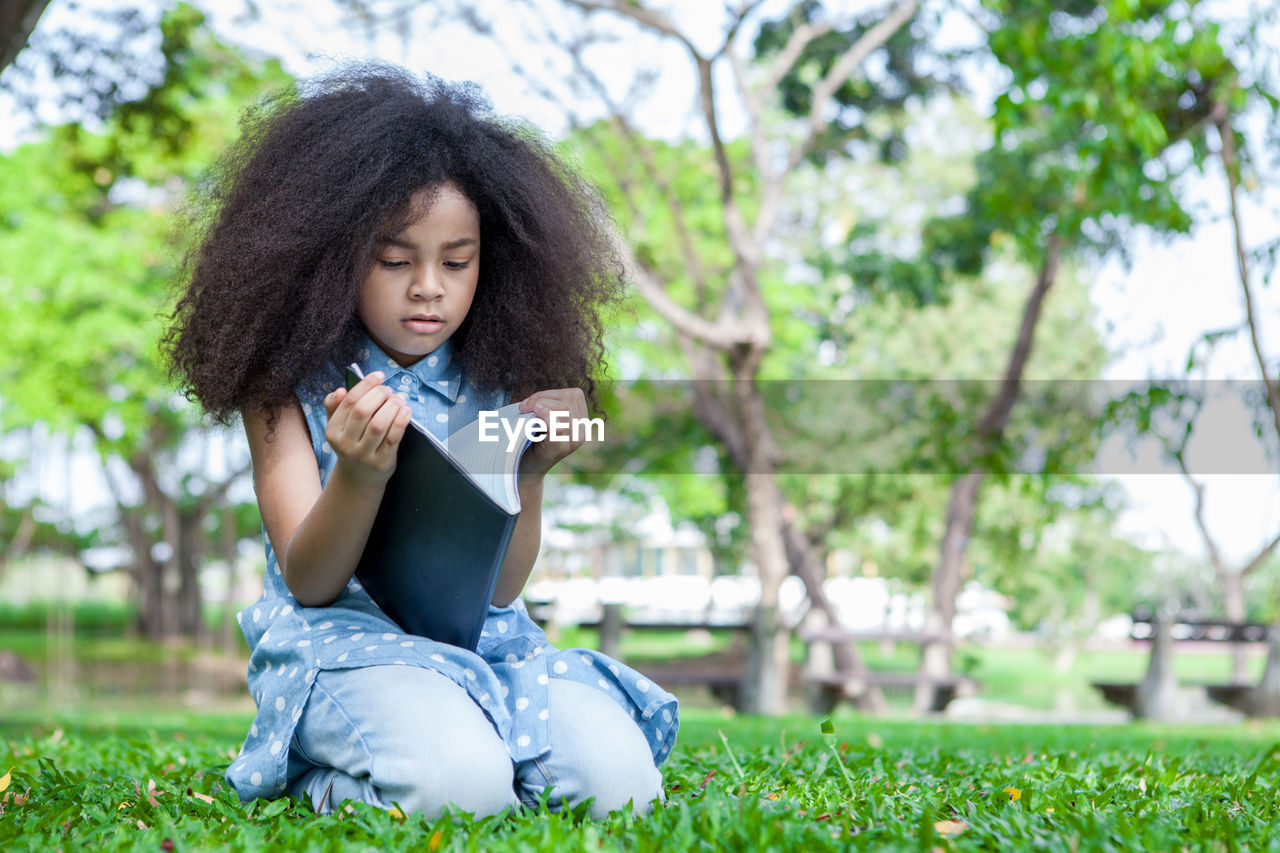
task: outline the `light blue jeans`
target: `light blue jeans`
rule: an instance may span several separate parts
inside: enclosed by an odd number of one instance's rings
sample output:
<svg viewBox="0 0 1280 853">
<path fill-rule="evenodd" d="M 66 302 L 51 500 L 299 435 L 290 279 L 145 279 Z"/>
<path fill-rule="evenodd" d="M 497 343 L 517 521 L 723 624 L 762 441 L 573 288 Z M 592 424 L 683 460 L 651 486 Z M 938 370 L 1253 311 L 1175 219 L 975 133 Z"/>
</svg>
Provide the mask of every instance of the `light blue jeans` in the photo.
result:
<svg viewBox="0 0 1280 853">
<path fill-rule="evenodd" d="M 549 788 L 548 803 L 552 808 L 574 807 L 592 797 L 587 813 L 594 818 L 627 806 L 646 812 L 661 794 L 661 778 L 641 730 L 621 707 L 599 690 L 567 679 L 552 678 L 548 686 L 550 753 L 515 765 L 490 720 L 461 687 L 441 674 L 414 666 L 376 666 L 319 673 L 296 730 L 289 758 L 312 766 L 290 785 L 290 794 L 309 799 L 318 813 L 326 814 L 346 799 L 438 817 L 446 806 L 478 815 L 493 815 L 519 802 L 532 807 Z"/>
</svg>

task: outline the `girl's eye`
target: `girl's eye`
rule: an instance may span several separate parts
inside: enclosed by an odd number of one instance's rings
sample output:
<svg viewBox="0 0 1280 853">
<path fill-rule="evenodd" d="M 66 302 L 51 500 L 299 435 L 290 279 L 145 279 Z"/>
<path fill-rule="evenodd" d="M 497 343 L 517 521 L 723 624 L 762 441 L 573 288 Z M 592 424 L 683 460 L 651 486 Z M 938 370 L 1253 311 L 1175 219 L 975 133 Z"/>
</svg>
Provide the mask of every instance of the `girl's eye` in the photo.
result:
<svg viewBox="0 0 1280 853">
<path fill-rule="evenodd" d="M 470 263 L 469 261 L 447 261 L 443 264 L 448 268 L 454 270 L 459 270 L 466 269 Z"/>
<path fill-rule="evenodd" d="M 382 267 L 388 269 L 397 269 L 408 265 L 408 261 L 394 260 L 389 260 L 382 259 L 379 262 Z"/>
</svg>

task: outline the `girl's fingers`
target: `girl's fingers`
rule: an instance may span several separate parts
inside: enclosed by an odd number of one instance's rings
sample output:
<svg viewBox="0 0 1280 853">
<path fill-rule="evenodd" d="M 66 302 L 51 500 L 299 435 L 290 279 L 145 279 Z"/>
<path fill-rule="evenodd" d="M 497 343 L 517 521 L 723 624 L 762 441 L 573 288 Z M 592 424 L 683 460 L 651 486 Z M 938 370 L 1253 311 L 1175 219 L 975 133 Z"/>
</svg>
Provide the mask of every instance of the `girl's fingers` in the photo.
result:
<svg viewBox="0 0 1280 853">
<path fill-rule="evenodd" d="M 346 396 L 348 392 L 346 388 L 340 387 L 329 393 L 324 399 L 324 405 L 327 416 L 331 418 L 334 414 L 338 406 Z"/>
<path fill-rule="evenodd" d="M 584 417 L 586 413 L 585 395 L 580 388 L 542 390 L 531 395 L 521 402 L 520 407 L 521 412 L 531 412 L 539 409 L 543 412 L 549 412 L 555 410 L 568 412 L 571 417 Z"/>
<path fill-rule="evenodd" d="M 394 452 L 402 439 L 411 419 L 411 410 L 407 404 L 403 404 L 395 416 L 383 440 L 383 446 Z"/>
<path fill-rule="evenodd" d="M 398 397 L 375 427 L 376 436 L 366 440 L 365 436 L 375 418 L 392 396 L 390 389 L 378 383 L 382 372 L 373 372 L 339 396 L 336 391 L 326 398 L 326 406 L 334 406 L 326 428 L 326 436 L 335 451 L 342 455 L 354 456 L 372 452 L 376 449 L 401 402 Z M 371 439 L 373 446 L 366 446 Z"/>
<path fill-rule="evenodd" d="M 362 433 L 357 439 L 362 452 L 368 454 L 376 454 L 384 444 L 384 440 L 396 419 L 408 408 L 406 402 L 397 395 L 389 394 L 380 401 L 377 409 L 373 411 L 365 422 Z"/>
<path fill-rule="evenodd" d="M 553 413 L 564 412 L 570 420 L 587 417 L 585 395 L 579 387 L 567 389 L 553 389 L 534 393 L 521 402 L 519 408 L 521 412 L 534 414 L 551 426 Z M 579 440 L 549 441 L 540 442 L 532 451 L 548 468 L 578 448 L 583 442 Z"/>
<path fill-rule="evenodd" d="M 325 404 L 330 424 L 341 433 L 347 429 L 347 422 L 351 415 L 353 406 L 376 388 L 380 388 L 384 375 L 381 371 L 374 371 L 363 378 L 351 389 L 339 388 L 325 398 Z"/>
</svg>

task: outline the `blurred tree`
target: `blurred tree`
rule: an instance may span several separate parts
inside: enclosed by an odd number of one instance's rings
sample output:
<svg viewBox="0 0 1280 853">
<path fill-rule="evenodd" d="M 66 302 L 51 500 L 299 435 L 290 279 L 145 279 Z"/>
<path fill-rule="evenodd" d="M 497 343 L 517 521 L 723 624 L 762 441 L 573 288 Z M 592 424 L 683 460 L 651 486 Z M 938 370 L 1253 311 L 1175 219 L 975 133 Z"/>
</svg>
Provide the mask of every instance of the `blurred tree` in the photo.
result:
<svg viewBox="0 0 1280 853">
<path fill-rule="evenodd" d="M 18 54 L 26 45 L 38 21 L 50 0 L 11 0 L 0 6 L 0 73 L 12 63 Z"/>
<path fill-rule="evenodd" d="M 206 544 L 206 521 L 216 533 L 224 513 L 212 513 L 247 469 L 247 459 L 215 461 L 218 437 L 199 429 L 198 411 L 173 392 L 157 346 L 182 235 L 171 232 L 168 215 L 184 191 L 235 133 L 238 110 L 266 84 L 287 81 L 277 62 L 254 62 L 218 43 L 203 26 L 203 15 L 187 5 L 177 5 L 161 22 L 162 75 L 137 98 L 115 105 L 98 131 L 73 123 L 45 129 L 41 139 L 0 157 L 0 324 L 8 331 L 0 346 L 0 374 L 8 423 L 42 421 L 58 431 L 92 430 L 133 552 L 141 629 L 149 635 L 198 632 L 202 627 L 197 569 Z"/>
<path fill-rule="evenodd" d="M 1233 74 L 1214 25 L 1199 4 L 1138 3 L 1129 1 L 1017 3 L 987 0 L 977 21 L 985 28 L 992 57 L 1004 68 L 1006 84 L 995 102 L 995 143 L 977 159 L 978 178 L 962 215 L 934 223 L 935 262 L 969 273 L 981 267 L 1005 241 L 1017 257 L 1038 271 L 1028 295 L 1018 333 L 999 386 L 973 426 L 964 472 L 953 482 L 933 583 L 932 628 L 950 626 L 966 568 L 965 553 L 973 531 L 979 490 L 1005 439 L 1046 297 L 1058 279 L 1063 257 L 1094 255 L 1121 247 L 1136 227 L 1147 227 L 1159 233 L 1186 231 L 1191 221 L 1175 194 L 1175 178 L 1192 160 L 1165 156 L 1179 142 L 1203 153 L 1203 135 L 1217 92 Z M 941 675 L 951 671 L 950 648 L 939 643 L 926 648 L 921 664 L 924 674 Z M 917 696 L 917 708 L 924 708 L 930 697 L 922 689 Z"/>
<path fill-rule="evenodd" d="M 788 632 L 779 612 L 778 590 L 789 569 L 798 569 L 815 604 L 824 606 L 820 570 L 798 537 L 788 535 L 786 503 L 776 478 L 785 455 L 773 434 L 768 417 L 766 360 L 774 345 L 776 300 L 769 292 L 787 280 L 785 261 L 774 254 L 791 176 L 827 149 L 852 142 L 848 134 L 827 135 L 826 114 L 847 81 L 865 76 L 864 63 L 915 16 L 917 2 L 898 2 L 885 14 L 867 14 L 837 23 L 801 21 L 811 4 L 797 4 L 790 16 L 799 23 L 775 57 L 752 65 L 739 46 L 739 36 L 757 4 L 745 3 L 726 9 L 727 23 L 717 44 L 706 50 L 669 15 L 644 3 L 564 0 L 555 26 L 543 24 L 539 36 L 570 62 L 575 84 L 608 114 L 608 124 L 584 121 L 568 101 L 546 88 L 603 165 L 595 176 L 613 175 L 606 191 L 626 233 L 617 242 L 638 292 L 658 320 L 679 359 L 674 374 L 687 379 L 688 405 L 703 429 L 715 439 L 720 457 L 739 475 L 749 552 L 761 584 L 741 702 L 746 710 L 773 713 L 783 710 L 788 666 Z M 591 52 L 617 35 L 609 30 L 620 22 L 679 47 L 687 58 L 699 105 L 698 132 L 708 146 L 656 147 L 635 128 L 628 96 L 614 96 Z M 812 90 L 807 119 L 796 123 L 777 123 L 778 85 L 818 40 L 832 31 L 851 35 Z M 749 132 L 730 142 L 721 123 L 717 67 L 733 75 L 736 96 L 746 112 Z M 660 230 L 669 222 L 675 250 L 646 253 L 646 229 Z M 475 6 L 467 6 L 466 16 L 479 31 L 494 31 Z M 533 87 L 542 85 L 513 58 L 518 70 Z M 573 10 L 582 13 L 577 26 L 561 26 Z M 691 191 L 706 200 L 694 207 L 686 203 Z M 850 644 L 842 650 L 857 667 L 856 651 Z M 669 168 L 672 157 L 688 159 L 680 169 Z"/>
<path fill-rule="evenodd" d="M 16 500 L 13 495 L 17 465 L 0 459 L 0 577 L 8 565 L 31 553 L 46 552 L 74 555 L 98 542 L 97 531 L 79 532 L 66 519 L 50 520 L 57 517 L 53 508 L 38 496 L 28 495 Z M 14 438 L 14 431 L 5 437 Z"/>
<path fill-rule="evenodd" d="M 926 218 L 971 187 L 973 147 L 965 142 L 946 147 L 917 144 L 945 125 L 960 140 L 982 125 L 960 102 L 937 99 L 927 113 L 913 115 L 900 161 L 830 160 L 819 173 L 795 178 L 798 203 L 788 215 L 787 249 L 822 276 L 816 283 L 772 278 L 766 286 L 775 336 L 762 385 L 772 432 L 786 452 L 779 465 L 789 563 L 796 574 L 813 576 L 819 593 L 831 550 L 847 550 L 879 574 L 919 585 L 929 579 L 946 502 L 947 479 L 967 449 L 967 431 L 996 383 L 982 379 L 999 371 L 1022 306 L 1016 259 L 954 284 L 950 270 L 928 272 L 936 298 L 922 306 L 919 291 L 863 290 L 841 264 L 847 255 L 841 232 L 831 235 L 830 223 L 875 220 L 878 237 L 858 236 L 863 261 L 875 251 L 888 260 L 903 236 L 918 233 Z M 1009 473 L 994 483 L 1000 498 L 979 513 L 975 560 L 985 564 L 983 583 L 1049 595 L 1061 565 L 1033 546 L 1043 528 L 1096 501 L 1081 480 L 1096 451 L 1099 411 L 1087 398 L 1105 355 L 1096 333 L 1084 280 L 1068 275 L 1062 296 L 1045 314 L 1046 343 L 1029 362 L 1031 402 L 1016 414 L 1001 458 Z M 592 467 L 625 472 L 613 482 L 631 482 L 642 472 L 681 517 L 698 517 L 713 544 L 718 541 L 715 522 L 743 515 L 741 475 L 694 415 L 690 383 L 653 379 L 622 385 L 611 408 L 609 460 L 594 460 Z M 609 152 L 610 130 L 594 126 L 580 158 L 613 205 L 623 202 L 619 181 L 636 180 L 631 192 L 644 219 L 619 214 L 638 255 L 664 265 L 678 281 L 677 235 L 656 188 L 636 178 L 624 155 Z M 674 147 L 645 140 L 690 221 L 714 221 L 715 198 L 691 143 Z M 635 334 L 617 343 L 619 370 L 641 363 L 648 376 L 677 375 L 680 362 L 659 326 L 643 317 Z M 694 234 L 704 257 L 724 246 L 713 232 Z M 1080 624 L 1080 601 L 1058 619 Z M 1042 576 L 1040 585 L 1015 583 L 1027 571 Z M 887 266 L 928 265 L 908 256 Z M 584 457 L 601 454 L 604 448 L 585 449 Z"/>
<path fill-rule="evenodd" d="M 1225 619 L 1241 623 L 1249 617 L 1248 587 L 1259 571 L 1273 564 L 1273 556 L 1280 547 L 1280 527 L 1238 562 L 1226 557 L 1227 545 L 1211 530 L 1206 516 L 1207 496 L 1202 473 L 1192 460 L 1192 442 L 1207 411 L 1238 407 L 1254 417 L 1253 429 L 1263 457 L 1270 460 L 1272 474 L 1280 460 L 1280 388 L 1273 359 L 1267 354 L 1263 339 L 1264 324 L 1257 305 L 1256 276 L 1260 270 L 1265 284 L 1275 274 L 1280 237 L 1250 248 L 1246 238 L 1242 195 L 1258 194 L 1258 209 L 1268 208 L 1264 195 L 1273 183 L 1274 158 L 1267 156 L 1280 142 L 1280 79 L 1275 72 L 1280 55 L 1269 34 L 1280 24 L 1280 10 L 1273 9 L 1240 19 L 1218 36 L 1223 54 L 1201 48 L 1199 61 L 1209 63 L 1215 74 L 1199 80 L 1199 115 L 1191 163 L 1218 185 L 1225 201 L 1225 213 L 1230 222 L 1242 317 L 1237 325 L 1203 334 L 1190 348 L 1184 380 L 1151 382 L 1112 403 L 1113 419 L 1123 423 L 1136 435 L 1154 436 L 1193 494 L 1193 521 L 1202 541 Z M 1207 377 L 1215 349 L 1232 338 L 1245 338 L 1255 371 L 1250 379 L 1232 383 L 1209 382 L 1191 377 Z M 1245 646 L 1233 646 L 1233 677 L 1238 683 L 1247 680 Z M 1246 114 L 1258 130 L 1250 137 L 1240 127 Z M 1273 707 L 1280 708 L 1280 686 L 1274 686 Z"/>
</svg>

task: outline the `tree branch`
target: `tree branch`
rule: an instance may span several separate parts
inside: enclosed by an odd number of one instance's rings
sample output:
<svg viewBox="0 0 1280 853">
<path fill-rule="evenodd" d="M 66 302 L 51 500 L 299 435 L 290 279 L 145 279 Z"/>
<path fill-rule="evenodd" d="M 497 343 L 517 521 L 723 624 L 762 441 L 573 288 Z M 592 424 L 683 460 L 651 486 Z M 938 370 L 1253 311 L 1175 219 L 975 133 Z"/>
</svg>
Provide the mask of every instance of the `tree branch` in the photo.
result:
<svg viewBox="0 0 1280 853">
<path fill-rule="evenodd" d="M 1024 309 L 1019 331 L 1000 389 L 978 421 L 977 430 L 983 453 L 987 452 L 999 438 L 1007 423 L 1013 406 L 1016 401 L 1021 377 L 1031 353 L 1035 330 L 1045 297 L 1055 281 L 1061 256 L 1061 238 L 1055 230 L 1048 237 L 1043 261 L 1035 285 Z"/>
<path fill-rule="evenodd" d="M 746 19 L 757 8 L 762 4 L 764 0 L 750 0 L 741 5 L 733 14 L 733 19 L 726 33 L 722 46 L 712 58 L 713 61 L 730 51 L 737 35 Z"/>
<path fill-rule="evenodd" d="M 685 308 L 671 298 L 652 272 L 639 262 L 632 249 L 612 225 L 608 225 L 609 238 L 615 251 L 622 260 L 626 276 L 633 283 L 640 294 L 660 316 L 669 322 L 680 332 L 718 350 L 729 350 L 738 340 L 730 326 L 722 322 L 712 322 Z"/>
<path fill-rule="evenodd" d="M 1238 200 L 1238 163 L 1235 151 L 1234 131 L 1226 104 L 1219 103 L 1214 106 L 1216 124 L 1221 142 L 1221 156 L 1226 174 L 1236 254 L 1238 274 L 1243 294 L 1251 346 L 1266 392 L 1267 403 L 1272 415 L 1277 438 L 1280 439 L 1280 390 L 1270 376 L 1260 339 L 1256 307 L 1251 285 Z"/>
<path fill-rule="evenodd" d="M 1208 552 L 1213 570 L 1219 576 L 1225 575 L 1227 571 L 1225 564 L 1208 528 L 1204 511 L 1204 485 L 1197 481 L 1190 471 L 1186 463 L 1184 451 L 1185 447 L 1185 441 L 1183 447 L 1171 452 L 1185 480 L 1191 485 L 1195 498 L 1194 517 L 1197 528 Z"/>
<path fill-rule="evenodd" d="M 1275 550 L 1280 543 L 1280 533 L 1277 533 L 1275 537 L 1258 552 L 1240 571 L 1240 576 L 1246 576 L 1256 571 Z"/>
<path fill-rule="evenodd" d="M 588 83 L 609 112 L 616 127 L 630 146 L 644 170 L 645 176 L 658 189 L 671 216 L 687 270 L 694 281 L 699 295 L 699 308 L 705 301 L 708 283 L 701 258 L 693 244 L 691 232 L 685 211 L 670 182 L 655 163 L 651 146 L 632 126 L 627 116 L 627 110 L 613 100 L 602 80 L 584 62 L 579 51 L 571 49 L 569 53 L 578 72 Z M 637 217 L 641 214 L 635 196 L 635 184 L 625 177 L 625 164 L 613 161 L 612 165 L 632 214 Z M 597 152 L 608 159 L 604 147 L 596 145 Z M 584 138 L 591 142 L 590 134 L 584 134 Z"/>
<path fill-rule="evenodd" d="M 818 24 L 804 23 L 794 29 L 789 37 L 787 42 L 769 66 L 760 89 L 765 92 L 775 91 L 782 80 L 792 69 L 809 43 L 833 30 L 834 26 L 826 22 Z"/>
<path fill-rule="evenodd" d="M 197 514 L 202 517 L 212 509 L 213 505 L 224 497 L 232 485 L 243 476 L 251 472 L 252 468 L 251 460 L 247 460 L 232 472 L 214 489 L 202 496 L 198 504 Z"/>
<path fill-rule="evenodd" d="M 588 13 L 596 11 L 610 11 L 631 19 L 649 29 L 656 31 L 680 41 L 697 60 L 702 58 L 696 47 L 688 37 L 664 14 L 644 6 L 637 0 L 610 0 L 610 2 L 597 2 L 597 0 L 565 0 L 563 1 Z"/>
<path fill-rule="evenodd" d="M 50 0 L 14 0 L 14 2 L 6 2 L 0 9 L 0 73 L 11 64 L 27 43 Z"/>
<path fill-rule="evenodd" d="M 809 116 L 809 129 L 807 135 L 791 152 L 786 172 L 791 171 L 809 151 L 826 126 L 825 112 L 835 93 L 871 53 L 882 46 L 893 34 L 910 20 L 918 6 L 918 0 L 903 0 L 883 19 L 869 29 L 845 51 L 815 88 Z"/>
<path fill-rule="evenodd" d="M 727 234 L 735 254 L 748 267 L 747 278 L 754 280 L 754 272 L 759 264 L 759 248 L 752 239 L 733 194 L 733 171 L 721 136 L 716 109 L 712 69 L 713 59 L 703 55 L 689 37 L 664 14 L 646 7 L 637 0 L 611 0 L 605 3 L 594 0 L 564 0 L 562 1 L 585 12 L 610 11 L 630 19 L 644 27 L 676 40 L 687 49 L 697 68 L 700 107 L 709 136 L 718 171 Z M 723 53 L 724 46 L 715 55 Z"/>
</svg>

